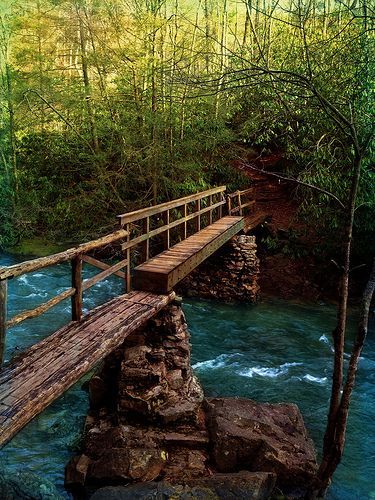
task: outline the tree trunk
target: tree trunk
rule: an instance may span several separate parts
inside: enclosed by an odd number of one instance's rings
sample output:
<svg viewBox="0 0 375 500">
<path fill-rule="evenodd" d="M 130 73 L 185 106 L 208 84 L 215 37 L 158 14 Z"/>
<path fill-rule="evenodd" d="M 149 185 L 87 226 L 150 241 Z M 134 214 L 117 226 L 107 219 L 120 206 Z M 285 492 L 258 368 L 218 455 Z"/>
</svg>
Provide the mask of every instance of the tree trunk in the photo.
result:
<svg viewBox="0 0 375 500">
<path fill-rule="evenodd" d="M 91 87 L 88 68 L 87 49 L 87 45 L 85 29 L 80 9 L 80 7 L 76 3 L 76 10 L 79 28 L 79 34 L 81 54 L 81 67 L 82 71 L 85 95 L 85 104 L 89 125 L 91 137 L 92 146 L 95 152 L 99 152 L 99 145 L 94 114 L 91 102 Z"/>
</svg>

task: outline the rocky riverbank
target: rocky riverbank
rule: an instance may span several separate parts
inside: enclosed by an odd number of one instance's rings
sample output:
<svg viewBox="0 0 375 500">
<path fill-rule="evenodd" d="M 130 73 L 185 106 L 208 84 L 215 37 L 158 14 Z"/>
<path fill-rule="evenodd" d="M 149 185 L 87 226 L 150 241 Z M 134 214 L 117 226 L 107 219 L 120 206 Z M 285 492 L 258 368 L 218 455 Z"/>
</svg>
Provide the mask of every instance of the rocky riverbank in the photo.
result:
<svg viewBox="0 0 375 500">
<path fill-rule="evenodd" d="M 180 303 L 174 303 L 163 310 L 142 329 L 131 335 L 119 349 L 107 358 L 100 372 L 90 380 L 90 413 L 87 418 L 81 455 L 72 459 L 66 469 L 66 486 L 73 491 L 76 498 L 111 499 L 140 498 L 215 498 L 258 499 L 269 498 L 274 488 L 293 493 L 298 498 L 316 470 L 315 450 L 304 426 L 302 417 L 297 407 L 290 404 L 262 404 L 239 398 L 223 398 L 205 399 L 200 385 L 191 370 L 189 334 Z"/>
</svg>

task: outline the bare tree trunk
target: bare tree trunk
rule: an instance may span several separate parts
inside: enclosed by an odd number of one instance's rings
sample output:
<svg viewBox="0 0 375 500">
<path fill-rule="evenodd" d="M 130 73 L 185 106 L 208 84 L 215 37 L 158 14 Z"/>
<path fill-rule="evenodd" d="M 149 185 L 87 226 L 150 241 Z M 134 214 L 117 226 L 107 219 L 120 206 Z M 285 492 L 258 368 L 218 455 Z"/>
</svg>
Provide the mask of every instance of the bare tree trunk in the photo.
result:
<svg viewBox="0 0 375 500">
<path fill-rule="evenodd" d="M 87 49 L 87 44 L 86 37 L 85 28 L 82 17 L 81 12 L 80 6 L 76 3 L 75 5 L 79 28 L 79 34 L 81 54 L 81 66 L 83 78 L 85 94 L 85 103 L 88 119 L 92 143 L 92 146 L 95 152 L 99 152 L 99 145 L 96 126 L 94 114 L 91 101 L 91 87 L 88 68 Z"/>
<path fill-rule="evenodd" d="M 18 197 L 18 179 L 17 158 L 16 145 L 15 122 L 15 114 L 13 102 L 13 95 L 12 78 L 10 68 L 8 61 L 6 61 L 5 64 L 6 90 L 6 95 L 8 112 L 9 122 L 9 155 L 12 173 L 12 177 L 14 190 L 14 203 L 16 204 Z"/>
<path fill-rule="evenodd" d="M 40 4 L 40 0 L 37 0 L 37 9 L 38 19 L 37 30 L 38 58 L 38 69 L 39 89 L 41 94 L 44 95 L 44 85 L 43 64 L 42 41 L 42 32 L 41 28 L 42 16 Z M 40 125 L 42 132 L 45 127 L 46 116 L 45 118 L 45 107 L 43 101 L 41 104 L 41 125 Z"/>
<path fill-rule="evenodd" d="M 199 18 L 199 12 L 201 5 L 201 0 L 200 0 L 197 8 L 195 22 L 192 39 L 190 47 L 190 56 L 188 64 L 186 81 L 183 92 L 180 107 L 181 107 L 180 130 L 180 140 L 182 141 L 184 138 L 185 116 L 186 113 L 185 106 L 189 84 L 189 79 L 193 63 L 194 52 L 195 50 L 196 36 L 198 28 Z"/>
<path fill-rule="evenodd" d="M 225 76 L 224 68 L 225 68 L 227 56 L 226 52 L 227 50 L 227 37 L 228 19 L 227 4 L 227 0 L 223 0 L 223 5 L 222 13 L 221 34 L 220 43 L 219 47 L 220 61 L 219 75 L 217 88 L 215 104 L 215 118 L 217 119 L 219 114 L 220 94 L 222 88 L 224 84 Z"/>
</svg>

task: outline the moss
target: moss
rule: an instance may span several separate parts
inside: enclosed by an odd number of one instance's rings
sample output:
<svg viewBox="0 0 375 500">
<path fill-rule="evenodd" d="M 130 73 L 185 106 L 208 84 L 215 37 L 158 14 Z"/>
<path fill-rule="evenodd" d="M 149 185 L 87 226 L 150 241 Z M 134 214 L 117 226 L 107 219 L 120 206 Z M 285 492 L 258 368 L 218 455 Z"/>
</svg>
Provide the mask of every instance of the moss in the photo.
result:
<svg viewBox="0 0 375 500">
<path fill-rule="evenodd" d="M 64 250 L 68 248 L 73 245 L 66 243 L 55 243 L 42 238 L 34 237 L 36 238 L 22 240 L 20 243 L 12 247 L 6 248 L 6 251 L 10 253 L 19 255 L 38 256 L 44 256 L 59 252 Z"/>
</svg>

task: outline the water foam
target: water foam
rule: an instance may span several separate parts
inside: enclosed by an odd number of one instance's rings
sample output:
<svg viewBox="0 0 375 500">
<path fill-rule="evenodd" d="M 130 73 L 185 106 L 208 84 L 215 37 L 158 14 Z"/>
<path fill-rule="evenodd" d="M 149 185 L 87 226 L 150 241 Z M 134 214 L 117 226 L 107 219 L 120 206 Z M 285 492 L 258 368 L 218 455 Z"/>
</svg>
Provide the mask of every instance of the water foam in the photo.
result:
<svg viewBox="0 0 375 500">
<path fill-rule="evenodd" d="M 274 378 L 288 373 L 290 367 L 304 365 L 300 362 L 291 362 L 289 363 L 285 363 L 277 367 L 271 368 L 273 367 L 265 367 L 257 366 L 249 368 L 245 370 L 239 371 L 238 374 L 245 377 L 251 378 L 255 375 L 262 377 L 267 377 Z"/>
<path fill-rule="evenodd" d="M 323 385 L 326 383 L 327 379 L 327 377 L 315 377 L 309 374 L 307 374 L 303 376 L 303 380 L 310 381 L 308 382 L 313 382 L 318 384 Z"/>
<path fill-rule="evenodd" d="M 222 354 L 213 359 L 195 363 L 192 367 L 195 370 L 210 369 L 214 369 L 221 368 L 227 366 L 227 361 L 235 357 L 239 356 L 243 356 L 243 354 L 239 353 L 235 353 L 231 354 Z"/>
</svg>

